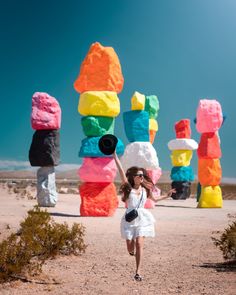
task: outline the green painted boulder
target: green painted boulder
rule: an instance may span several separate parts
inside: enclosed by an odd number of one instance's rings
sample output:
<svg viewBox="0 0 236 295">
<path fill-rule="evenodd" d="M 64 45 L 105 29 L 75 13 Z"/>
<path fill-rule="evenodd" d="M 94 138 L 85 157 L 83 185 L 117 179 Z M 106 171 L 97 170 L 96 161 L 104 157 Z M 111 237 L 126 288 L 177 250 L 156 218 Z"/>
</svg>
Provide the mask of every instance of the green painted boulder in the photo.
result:
<svg viewBox="0 0 236 295">
<path fill-rule="evenodd" d="M 158 99 L 156 95 L 149 95 L 151 96 L 146 96 L 145 105 L 145 112 L 146 110 L 149 114 L 149 118 L 152 119 L 156 119 L 158 115 L 159 107 L 159 103 Z"/>
<path fill-rule="evenodd" d="M 97 137 L 98 136 L 102 136 L 106 134 L 114 134 L 114 122 L 115 122 L 114 118 L 110 117 L 96 116 L 84 116 L 86 117 L 82 117 L 81 122 L 85 136 L 89 137 L 93 136 Z"/>
</svg>

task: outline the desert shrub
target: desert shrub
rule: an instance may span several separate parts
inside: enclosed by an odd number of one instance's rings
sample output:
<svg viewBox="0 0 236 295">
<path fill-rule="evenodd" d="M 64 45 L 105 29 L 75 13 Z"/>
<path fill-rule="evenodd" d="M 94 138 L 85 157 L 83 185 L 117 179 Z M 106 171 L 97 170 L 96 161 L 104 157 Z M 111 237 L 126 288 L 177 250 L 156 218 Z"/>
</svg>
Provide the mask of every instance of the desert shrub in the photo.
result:
<svg viewBox="0 0 236 295">
<path fill-rule="evenodd" d="M 213 237 L 214 244 L 222 251 L 224 259 L 227 260 L 232 260 L 236 262 L 236 219 L 235 221 L 227 227 L 221 235 L 219 239 Z"/>
<path fill-rule="evenodd" d="M 70 230 L 66 223 L 62 224 L 57 223 L 53 220 L 48 212 L 42 210 L 37 206 L 28 212 L 28 214 L 24 221 L 20 223 L 20 228 L 17 233 L 13 233 L 5 240 L 0 243 L 0 282 L 15 278 L 16 277 L 25 273 L 34 274 L 40 273 L 42 270 L 42 266 L 46 260 L 60 254 L 65 255 L 69 255 L 71 254 L 78 255 L 84 252 L 86 248 L 84 241 L 85 229 L 83 225 L 74 223 Z"/>
</svg>

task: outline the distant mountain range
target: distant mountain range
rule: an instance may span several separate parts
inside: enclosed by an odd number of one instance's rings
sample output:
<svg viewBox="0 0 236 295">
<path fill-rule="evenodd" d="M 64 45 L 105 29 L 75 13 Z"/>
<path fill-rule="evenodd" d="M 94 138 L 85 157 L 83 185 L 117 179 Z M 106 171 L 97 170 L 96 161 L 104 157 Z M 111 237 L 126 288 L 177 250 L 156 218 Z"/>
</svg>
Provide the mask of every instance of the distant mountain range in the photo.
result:
<svg viewBox="0 0 236 295">
<path fill-rule="evenodd" d="M 10 171 L 5 170 L 0 171 L 0 179 L 36 179 L 37 168 L 33 170 L 20 170 Z M 71 169 L 73 170 L 60 171 L 56 171 L 56 178 L 61 179 L 65 179 L 72 180 L 70 179 L 76 180 L 78 179 L 79 181 L 79 177 L 77 173 L 78 169 Z M 159 181 L 160 182 L 170 182 L 169 174 L 171 174 L 167 171 L 164 171 Z M 117 176 L 116 180 L 119 181 L 119 177 Z"/>
<path fill-rule="evenodd" d="M 36 175 L 38 167 L 31 167 L 29 162 L 17 161 L 0 160 L 0 179 L 36 179 Z M 81 166 L 78 164 L 61 164 L 55 167 L 56 172 L 56 176 L 58 179 L 79 180 L 79 177 L 77 173 L 78 169 Z M 159 181 L 161 183 L 171 183 L 170 175 L 170 171 L 162 171 L 162 175 Z M 222 183 L 227 184 L 236 184 L 236 178 L 224 177 L 222 179 Z M 115 180 L 119 181 L 119 176 L 117 176 Z"/>
</svg>

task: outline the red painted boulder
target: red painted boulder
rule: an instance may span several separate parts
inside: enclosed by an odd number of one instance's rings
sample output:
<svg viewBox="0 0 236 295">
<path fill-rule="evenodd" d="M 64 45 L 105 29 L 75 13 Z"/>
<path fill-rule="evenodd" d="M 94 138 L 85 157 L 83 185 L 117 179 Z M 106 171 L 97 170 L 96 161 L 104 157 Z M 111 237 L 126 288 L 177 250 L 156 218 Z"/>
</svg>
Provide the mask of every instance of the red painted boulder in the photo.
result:
<svg viewBox="0 0 236 295">
<path fill-rule="evenodd" d="M 118 199 L 115 185 L 112 183 L 106 183 L 96 182 L 98 183 L 91 182 L 87 182 L 80 185 L 79 189 L 81 200 L 80 212 L 81 216 L 112 216 L 115 212 L 115 211 L 118 206 Z"/>
<path fill-rule="evenodd" d="M 201 136 L 201 137 L 197 152 L 199 158 L 208 159 L 212 159 L 221 158 L 221 151 L 219 139 L 218 135 L 215 133 L 203 133 Z"/>
<path fill-rule="evenodd" d="M 35 92 L 32 98 L 32 106 L 31 121 L 31 125 L 34 130 L 60 129 L 61 124 L 61 109 L 59 104 L 57 100 L 53 97 L 46 93 L 40 92 Z"/>
<path fill-rule="evenodd" d="M 190 120 L 188 119 L 183 119 L 175 123 L 175 126 L 176 138 L 191 138 L 191 133 Z"/>
</svg>

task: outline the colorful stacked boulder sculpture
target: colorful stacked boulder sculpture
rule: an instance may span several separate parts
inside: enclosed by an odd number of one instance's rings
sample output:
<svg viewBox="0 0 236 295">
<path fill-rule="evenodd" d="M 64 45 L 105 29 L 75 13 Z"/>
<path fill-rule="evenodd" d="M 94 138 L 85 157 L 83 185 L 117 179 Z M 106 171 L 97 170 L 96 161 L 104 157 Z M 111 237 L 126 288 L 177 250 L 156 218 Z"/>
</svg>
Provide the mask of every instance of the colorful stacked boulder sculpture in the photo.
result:
<svg viewBox="0 0 236 295">
<path fill-rule="evenodd" d="M 156 151 L 152 144 L 154 141 L 156 133 L 158 129 L 158 125 L 156 119 L 158 115 L 159 107 L 159 102 L 157 96 L 153 95 L 144 97 L 146 96 L 135 91 L 131 99 L 131 111 L 123 112 L 123 118 L 125 130 L 126 135 L 130 143 L 126 146 L 124 154 L 121 158 L 121 162 L 125 170 L 133 166 L 141 167 L 147 169 L 149 175 L 155 184 L 161 176 L 161 168 L 159 167 L 159 163 Z M 154 202 L 148 199 L 145 205 L 146 208 L 154 208 Z M 156 194 L 160 194 L 160 192 L 157 188 Z"/>
<path fill-rule="evenodd" d="M 60 136 L 59 131 L 61 124 L 61 110 L 59 104 L 55 98 L 46 93 L 40 92 L 35 92 L 32 98 L 31 126 L 35 130 L 29 152 L 29 159 L 31 166 L 40 166 L 37 172 L 37 197 L 38 205 L 44 207 L 55 207 L 58 198 L 56 190 L 55 175 L 55 166 L 59 165 L 60 155 Z"/>
<path fill-rule="evenodd" d="M 198 205 L 198 208 L 221 208 L 223 204 L 222 198 L 222 194 L 221 189 L 219 185 L 221 181 L 222 173 L 220 162 L 221 154 L 220 142 L 218 134 L 218 131 L 221 126 L 223 122 L 223 116 L 221 106 L 219 102 L 215 100 L 203 99 L 199 101 L 199 103 L 197 111 L 196 126 L 197 131 L 202 134 L 201 135 L 199 146 L 197 151 L 198 159 L 198 177 L 201 188 L 199 189 L 200 193 L 200 197 Z"/>
<path fill-rule="evenodd" d="M 173 199 L 185 199 L 189 197 L 191 193 L 191 183 L 194 179 L 194 175 L 190 163 L 192 158 L 193 150 L 197 150 L 198 146 L 197 142 L 191 138 L 191 134 L 190 119 L 183 119 L 175 123 L 176 139 L 169 141 L 168 147 L 171 151 L 172 170 L 171 169 L 172 188 L 176 190 L 176 193 L 173 193 L 172 196 Z"/>
<path fill-rule="evenodd" d="M 115 178 L 117 170 L 114 159 L 110 156 L 104 155 L 100 150 L 98 144 L 100 138 L 106 134 L 114 134 L 114 128 L 115 118 L 120 114 L 120 103 L 117 94 L 122 90 L 124 81 L 119 60 L 117 55 L 112 47 L 103 47 L 99 42 L 92 44 L 88 53 L 81 66 L 79 75 L 74 84 L 75 90 L 80 93 L 78 108 L 78 112 L 83 116 L 81 122 L 86 138 L 82 140 L 79 156 L 83 158 L 83 162 L 78 171 L 78 175 L 83 183 L 80 185 L 79 190 L 81 199 L 80 214 L 83 216 L 112 216 L 118 205 L 118 199 L 115 186 L 113 182 Z M 121 140 L 118 140 L 116 152 L 120 156 L 124 151 L 124 146 Z"/>
</svg>

